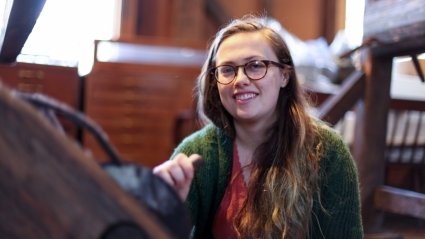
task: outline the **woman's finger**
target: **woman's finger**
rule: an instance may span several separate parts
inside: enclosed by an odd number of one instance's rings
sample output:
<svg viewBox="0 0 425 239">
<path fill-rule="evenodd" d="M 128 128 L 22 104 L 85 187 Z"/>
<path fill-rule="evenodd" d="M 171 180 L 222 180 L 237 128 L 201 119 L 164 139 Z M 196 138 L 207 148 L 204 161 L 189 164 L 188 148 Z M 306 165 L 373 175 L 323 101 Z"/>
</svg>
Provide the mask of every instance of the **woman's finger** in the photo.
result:
<svg viewBox="0 0 425 239">
<path fill-rule="evenodd" d="M 182 157 L 177 159 L 178 162 L 181 167 L 182 171 L 183 171 L 185 180 L 187 180 L 192 181 L 194 174 L 195 166 L 195 162 L 201 159 L 201 156 L 197 154 L 193 154 L 189 157 Z"/>
<path fill-rule="evenodd" d="M 176 155 L 173 160 L 167 161 L 157 166 L 153 169 L 153 173 L 158 176 L 159 176 L 171 186 L 176 190 L 182 200 L 185 200 L 188 194 L 192 180 L 193 180 L 196 162 L 198 162 L 202 159 L 200 155 L 194 154 L 189 157 L 181 153 Z"/>
</svg>

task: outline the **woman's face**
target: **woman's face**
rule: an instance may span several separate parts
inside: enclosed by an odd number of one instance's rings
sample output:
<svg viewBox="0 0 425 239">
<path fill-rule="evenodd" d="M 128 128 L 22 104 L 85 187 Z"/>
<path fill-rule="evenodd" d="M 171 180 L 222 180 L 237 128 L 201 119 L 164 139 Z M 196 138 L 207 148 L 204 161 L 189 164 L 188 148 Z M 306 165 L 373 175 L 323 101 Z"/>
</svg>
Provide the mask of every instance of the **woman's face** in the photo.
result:
<svg viewBox="0 0 425 239">
<path fill-rule="evenodd" d="M 235 79 L 229 84 L 225 85 L 218 83 L 218 88 L 221 101 L 226 110 L 232 115 L 236 124 L 246 124 L 259 123 L 267 126 L 273 123 L 276 118 L 276 106 L 280 89 L 286 86 L 287 80 L 284 78 L 283 69 L 271 64 L 268 67 L 267 74 L 261 80 L 251 80 L 244 74 L 243 67 L 239 67 Z M 225 39 L 221 44 L 216 55 L 216 66 L 224 65 L 242 65 L 253 60 L 269 60 L 278 62 L 276 55 L 263 35 L 259 32 L 251 32 L 247 33 L 238 33 Z"/>
</svg>

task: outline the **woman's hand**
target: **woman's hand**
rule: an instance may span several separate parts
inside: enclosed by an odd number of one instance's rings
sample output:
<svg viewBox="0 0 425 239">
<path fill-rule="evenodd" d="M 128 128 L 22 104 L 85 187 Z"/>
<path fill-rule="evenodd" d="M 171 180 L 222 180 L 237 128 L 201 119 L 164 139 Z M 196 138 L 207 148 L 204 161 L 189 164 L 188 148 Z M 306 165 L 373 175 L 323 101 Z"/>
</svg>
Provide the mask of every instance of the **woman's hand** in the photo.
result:
<svg viewBox="0 0 425 239">
<path fill-rule="evenodd" d="M 153 173 L 160 177 L 175 189 L 182 200 L 185 201 L 188 195 L 191 183 L 193 179 L 196 165 L 202 160 L 201 156 L 197 154 L 193 154 L 188 157 L 188 156 L 182 153 L 180 153 L 175 156 L 173 160 L 167 161 L 153 168 Z"/>
</svg>

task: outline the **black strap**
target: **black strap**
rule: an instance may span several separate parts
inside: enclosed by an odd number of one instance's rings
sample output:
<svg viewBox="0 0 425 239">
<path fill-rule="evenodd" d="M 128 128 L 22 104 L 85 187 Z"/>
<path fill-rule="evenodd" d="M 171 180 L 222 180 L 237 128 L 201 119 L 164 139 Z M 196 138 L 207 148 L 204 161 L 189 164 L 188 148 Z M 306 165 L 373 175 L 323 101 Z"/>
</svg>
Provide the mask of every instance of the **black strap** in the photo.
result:
<svg viewBox="0 0 425 239">
<path fill-rule="evenodd" d="M 73 109 L 67 105 L 45 95 L 38 93 L 27 93 L 18 91 L 14 91 L 17 97 L 22 99 L 30 103 L 44 112 L 49 121 L 53 123 L 56 127 L 61 129 L 61 125 L 57 124 L 57 120 L 54 114 L 51 114 L 52 110 L 55 114 L 60 115 L 74 123 L 77 127 L 85 129 L 93 135 L 99 144 L 109 157 L 112 164 L 117 165 L 122 165 L 122 161 L 117 151 L 109 141 L 107 136 L 105 132 L 92 120 L 86 116 L 84 114 Z"/>
</svg>

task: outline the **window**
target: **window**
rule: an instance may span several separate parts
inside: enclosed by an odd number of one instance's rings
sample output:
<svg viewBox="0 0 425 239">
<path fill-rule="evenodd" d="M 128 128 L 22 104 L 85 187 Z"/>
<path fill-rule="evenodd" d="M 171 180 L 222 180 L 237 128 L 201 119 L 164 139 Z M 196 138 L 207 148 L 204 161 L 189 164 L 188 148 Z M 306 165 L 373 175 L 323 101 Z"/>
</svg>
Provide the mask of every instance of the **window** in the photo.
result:
<svg viewBox="0 0 425 239">
<path fill-rule="evenodd" d="M 349 42 L 350 46 L 358 46 L 362 43 L 363 33 L 363 21 L 365 5 L 365 0 L 346 0 L 346 8 L 345 29 L 345 33 Z"/>
<path fill-rule="evenodd" d="M 14 0 L 0 0 L 0 47 L 2 46 L 4 38 L 4 35 L 8 21 L 9 16 L 13 1 Z"/>
<path fill-rule="evenodd" d="M 45 5 L 34 27 L 17 60 L 21 62 L 25 62 L 66 66 L 78 66 L 81 74 L 83 74 L 90 69 L 93 58 L 93 43 L 95 39 L 104 40 L 113 39 L 118 35 L 119 29 L 120 0 L 56 0 L 52 1 L 46 1 Z"/>
</svg>

